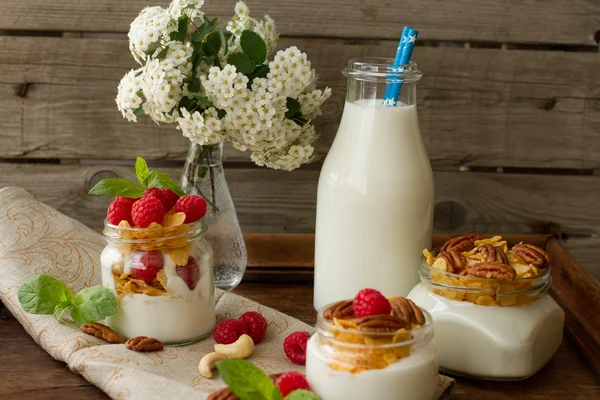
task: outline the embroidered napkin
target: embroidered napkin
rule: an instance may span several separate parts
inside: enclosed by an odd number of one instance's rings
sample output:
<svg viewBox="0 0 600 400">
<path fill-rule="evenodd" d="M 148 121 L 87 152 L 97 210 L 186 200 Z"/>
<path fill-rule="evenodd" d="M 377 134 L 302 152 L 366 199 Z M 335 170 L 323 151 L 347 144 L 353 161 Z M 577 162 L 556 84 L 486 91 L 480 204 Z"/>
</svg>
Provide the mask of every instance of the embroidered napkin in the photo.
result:
<svg viewBox="0 0 600 400">
<path fill-rule="evenodd" d="M 74 323 L 59 323 L 51 315 L 31 315 L 21 310 L 17 296 L 19 286 L 36 274 L 47 274 L 63 280 L 75 293 L 84 287 L 101 284 L 100 254 L 105 244 L 104 237 L 76 221 L 37 201 L 22 188 L 0 188 L 0 299 L 38 344 L 54 358 L 67 363 L 71 370 L 80 374 L 115 400 L 144 400 L 173 398 L 186 399 L 204 399 L 211 392 L 225 386 L 219 378 L 206 379 L 198 372 L 198 364 L 203 355 L 213 350 L 214 340 L 210 337 L 192 345 L 176 348 L 168 347 L 159 352 L 141 353 L 127 350 L 123 344 L 113 345 L 83 333 Z M 314 331 L 312 327 L 286 315 L 235 294 L 217 291 L 217 319 L 234 318 L 249 310 L 260 311 L 270 323 L 266 335 L 249 360 L 268 373 L 296 370 L 303 372 L 303 368 L 291 363 L 282 351 L 283 340 L 289 333 L 299 330 Z M 440 375 L 437 399 L 447 398 L 454 384 L 453 379 Z"/>
</svg>

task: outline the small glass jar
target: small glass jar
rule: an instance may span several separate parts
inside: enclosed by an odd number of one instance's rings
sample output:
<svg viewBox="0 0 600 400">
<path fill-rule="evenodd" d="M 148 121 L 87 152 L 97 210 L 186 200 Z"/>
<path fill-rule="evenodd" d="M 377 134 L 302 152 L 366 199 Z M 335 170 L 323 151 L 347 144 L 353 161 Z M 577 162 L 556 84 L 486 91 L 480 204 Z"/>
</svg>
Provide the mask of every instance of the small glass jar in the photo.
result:
<svg viewBox="0 0 600 400">
<path fill-rule="evenodd" d="M 316 327 L 317 331 L 310 339 L 307 346 L 306 376 L 312 390 L 325 400 L 362 400 L 366 399 L 389 400 L 431 400 L 435 394 L 438 383 L 438 364 L 437 347 L 433 339 L 433 330 L 431 316 L 424 310 L 426 324 L 409 331 L 385 332 L 369 332 L 343 328 L 324 318 L 324 307 L 318 314 Z"/>
<path fill-rule="evenodd" d="M 564 312 L 548 294 L 552 282 L 549 265 L 537 276 L 504 281 L 491 278 L 470 277 L 439 270 L 429 265 L 423 257 L 420 267 L 420 282 L 411 292 L 408 297 L 430 312 L 433 318 L 439 352 L 441 370 L 450 374 L 488 380 L 518 380 L 525 379 L 536 373 L 551 359 L 562 343 L 564 320 Z"/>
<path fill-rule="evenodd" d="M 104 235 L 108 243 L 101 255 L 102 279 L 104 286 L 112 290 L 118 298 L 117 314 L 106 318 L 107 325 L 127 338 L 138 336 L 153 337 L 168 345 L 182 345 L 196 341 L 208 335 L 216 324 L 213 275 L 213 250 L 205 238 L 207 227 L 203 219 L 193 223 L 169 227 L 134 228 L 112 225 L 105 220 Z"/>
</svg>

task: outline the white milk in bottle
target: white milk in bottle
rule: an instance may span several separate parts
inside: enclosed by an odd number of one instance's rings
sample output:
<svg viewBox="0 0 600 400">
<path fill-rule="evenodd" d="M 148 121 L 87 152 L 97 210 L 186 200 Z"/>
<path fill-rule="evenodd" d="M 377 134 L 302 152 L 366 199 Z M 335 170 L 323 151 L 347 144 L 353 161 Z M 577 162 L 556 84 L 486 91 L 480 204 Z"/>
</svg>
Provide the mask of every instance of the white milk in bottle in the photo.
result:
<svg viewBox="0 0 600 400">
<path fill-rule="evenodd" d="M 318 184 L 315 259 L 315 283 L 314 306 L 318 310 L 327 304 L 352 297 L 362 288 L 375 288 L 387 296 L 406 296 L 418 281 L 418 269 L 422 250 L 431 246 L 434 199 L 434 187 L 431 167 L 421 137 L 417 116 L 415 86 L 421 75 L 413 62 L 407 67 L 406 72 L 394 74 L 403 79 L 400 101 L 395 107 L 387 107 L 382 104 L 383 95 L 392 75 L 388 59 L 354 59 L 344 72 L 349 79 L 348 92 L 341 122 L 336 137 L 322 168 Z"/>
</svg>

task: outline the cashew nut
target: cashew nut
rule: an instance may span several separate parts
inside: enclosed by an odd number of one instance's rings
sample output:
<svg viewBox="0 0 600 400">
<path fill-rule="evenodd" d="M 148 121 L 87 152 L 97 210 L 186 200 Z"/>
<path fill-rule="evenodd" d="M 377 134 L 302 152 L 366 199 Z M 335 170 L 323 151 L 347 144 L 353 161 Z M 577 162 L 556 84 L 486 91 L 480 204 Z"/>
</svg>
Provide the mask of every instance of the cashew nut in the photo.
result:
<svg viewBox="0 0 600 400">
<path fill-rule="evenodd" d="M 201 360 L 198 367 L 201 374 L 205 377 L 211 379 L 213 376 L 212 370 L 216 367 L 216 363 L 227 358 L 227 356 L 216 352 L 212 352 L 205 355 Z"/>
<path fill-rule="evenodd" d="M 252 354 L 254 347 L 254 343 L 251 337 L 246 334 L 242 334 L 236 342 L 227 345 L 221 344 L 215 344 L 214 348 L 216 352 L 222 354 L 228 358 L 233 358 L 242 359 L 248 357 Z"/>
</svg>

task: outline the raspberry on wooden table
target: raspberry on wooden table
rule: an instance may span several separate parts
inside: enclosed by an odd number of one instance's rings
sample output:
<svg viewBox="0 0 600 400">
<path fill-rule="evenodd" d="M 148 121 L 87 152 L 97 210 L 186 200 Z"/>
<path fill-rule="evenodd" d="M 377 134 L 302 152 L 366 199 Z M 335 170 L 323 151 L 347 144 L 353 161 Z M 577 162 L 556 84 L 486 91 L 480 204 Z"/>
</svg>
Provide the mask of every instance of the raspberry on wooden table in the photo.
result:
<svg viewBox="0 0 600 400">
<path fill-rule="evenodd" d="M 254 344 L 258 344 L 264 337 L 267 329 L 267 322 L 263 316 L 259 313 L 254 311 L 250 311 L 243 314 L 238 320 L 244 324 L 248 332 L 247 334 L 253 339 Z"/>
<path fill-rule="evenodd" d="M 188 259 L 188 263 L 184 266 L 176 266 L 176 272 L 178 276 L 182 278 L 187 285 L 190 290 L 193 290 L 196 286 L 199 280 L 200 274 L 199 267 L 195 259 L 191 255 Z"/>
<path fill-rule="evenodd" d="M 309 384 L 305 376 L 298 372 L 294 371 L 290 371 L 281 375 L 278 379 L 277 377 L 275 384 L 279 387 L 281 393 L 284 398 L 292 391 L 300 389 L 309 390 Z"/>
<path fill-rule="evenodd" d="M 165 212 L 163 205 L 160 200 L 154 197 L 147 197 L 137 200 L 132 207 L 132 218 L 135 225 L 142 228 L 148 227 L 151 223 L 155 222 L 160 224 L 163 220 Z"/>
<path fill-rule="evenodd" d="M 391 305 L 387 298 L 377 290 L 368 288 L 362 290 L 355 296 L 353 305 L 355 316 L 359 318 L 374 315 L 391 314 Z"/>
<path fill-rule="evenodd" d="M 305 365 L 306 361 L 306 351 L 307 343 L 311 335 L 309 332 L 303 331 L 297 331 L 287 336 L 284 341 L 283 345 L 286 356 L 294 363 L 300 365 Z"/>
<path fill-rule="evenodd" d="M 202 218 L 206 214 L 207 206 L 206 202 L 201 196 L 183 196 L 178 199 L 174 207 L 176 212 L 184 212 L 186 215 L 185 224 L 189 223 L 194 222 Z"/>
<path fill-rule="evenodd" d="M 224 320 L 216 324 L 213 333 L 213 337 L 217 344 L 230 344 L 234 342 L 242 335 L 247 333 L 246 328 L 243 323 L 238 320 L 232 319 L 227 319 L 229 320 Z"/>
<path fill-rule="evenodd" d="M 131 204 L 127 201 L 121 200 L 117 198 L 116 200 L 112 202 L 108 208 L 107 213 L 107 219 L 110 224 L 117 225 L 123 220 L 128 221 L 130 225 L 133 225 L 132 217 L 131 213 L 132 207 L 132 202 Z"/>
</svg>

